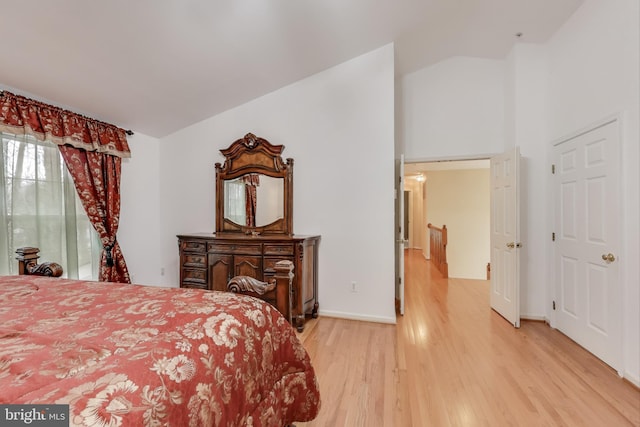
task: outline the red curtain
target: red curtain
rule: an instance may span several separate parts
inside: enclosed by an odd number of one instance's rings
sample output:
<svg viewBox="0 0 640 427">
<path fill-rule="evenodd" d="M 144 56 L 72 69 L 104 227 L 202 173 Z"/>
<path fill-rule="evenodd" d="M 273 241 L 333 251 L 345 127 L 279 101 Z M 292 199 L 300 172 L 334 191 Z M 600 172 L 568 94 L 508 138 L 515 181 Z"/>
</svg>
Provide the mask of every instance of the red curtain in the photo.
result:
<svg viewBox="0 0 640 427">
<path fill-rule="evenodd" d="M 4 91 L 0 95 L 0 131 L 16 134 L 29 134 L 42 141 L 47 140 L 51 141 L 58 145 L 66 144 L 87 151 L 94 151 L 124 158 L 130 157 L 130 152 L 126 137 L 126 131 L 110 124 L 91 119 L 81 115 L 50 105 Z"/>
<path fill-rule="evenodd" d="M 243 177 L 245 185 L 246 205 L 245 203 L 246 222 L 246 226 L 251 227 L 256 227 L 256 218 L 257 196 L 257 188 L 259 185 L 259 174 L 248 174 Z"/>
<path fill-rule="evenodd" d="M 0 96 L 0 130 L 16 134 L 29 134 L 41 140 L 49 140 L 57 144 L 73 179 L 84 208 L 93 226 L 99 234 L 103 247 L 99 280 L 104 281 L 130 283 L 130 276 L 121 250 L 116 238 L 119 223 L 120 205 L 120 187 L 121 157 L 130 157 L 130 151 L 126 139 L 126 131 L 109 124 L 97 121 L 65 110 L 4 91 Z"/>
</svg>

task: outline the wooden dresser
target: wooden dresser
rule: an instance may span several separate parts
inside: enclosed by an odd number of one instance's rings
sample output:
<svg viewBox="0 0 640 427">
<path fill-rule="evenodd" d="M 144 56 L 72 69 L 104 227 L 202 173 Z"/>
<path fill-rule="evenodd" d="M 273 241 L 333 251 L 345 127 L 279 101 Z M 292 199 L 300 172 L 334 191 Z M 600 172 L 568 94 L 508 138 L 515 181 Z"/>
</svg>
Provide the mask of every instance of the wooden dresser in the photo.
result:
<svg viewBox="0 0 640 427">
<path fill-rule="evenodd" d="M 281 155 L 285 145 L 274 145 L 265 139 L 249 133 L 219 152 L 224 156 L 224 163 L 215 163 L 216 175 L 216 204 L 215 233 L 178 234 L 180 259 L 180 286 L 219 291 L 232 291 L 260 298 L 274 305 L 299 331 L 303 330 L 306 315 L 318 317 L 318 248 L 321 236 L 303 236 L 293 234 L 293 158 L 283 159 Z"/>
<path fill-rule="evenodd" d="M 180 259 L 180 286 L 210 290 L 226 291 L 228 282 L 235 276 L 249 276 L 265 282 L 270 281 L 275 273 L 274 265 L 281 260 L 290 260 L 294 265 L 291 289 L 286 291 L 290 296 L 291 313 L 283 313 L 287 318 L 291 318 L 298 331 L 303 331 L 305 315 L 317 317 L 318 311 L 318 251 L 320 236 L 312 236 L 260 235 L 256 236 L 231 233 L 196 233 L 190 234 L 178 235 Z M 260 297 L 274 305 L 276 289 Z"/>
</svg>

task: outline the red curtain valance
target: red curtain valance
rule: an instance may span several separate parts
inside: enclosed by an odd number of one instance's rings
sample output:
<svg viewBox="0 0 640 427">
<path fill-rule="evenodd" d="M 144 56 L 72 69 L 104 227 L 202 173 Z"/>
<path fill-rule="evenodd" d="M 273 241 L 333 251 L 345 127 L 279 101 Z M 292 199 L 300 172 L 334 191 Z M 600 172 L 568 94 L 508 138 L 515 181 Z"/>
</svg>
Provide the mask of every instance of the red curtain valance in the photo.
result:
<svg viewBox="0 0 640 427">
<path fill-rule="evenodd" d="M 123 158 L 131 157 L 126 137 L 126 131 L 113 125 L 95 120 L 63 109 L 4 91 L 0 95 L 0 131 L 16 134 L 29 134 L 40 140 L 49 140 L 59 145 L 69 145 L 87 151 L 93 151 L 112 155 Z"/>
</svg>

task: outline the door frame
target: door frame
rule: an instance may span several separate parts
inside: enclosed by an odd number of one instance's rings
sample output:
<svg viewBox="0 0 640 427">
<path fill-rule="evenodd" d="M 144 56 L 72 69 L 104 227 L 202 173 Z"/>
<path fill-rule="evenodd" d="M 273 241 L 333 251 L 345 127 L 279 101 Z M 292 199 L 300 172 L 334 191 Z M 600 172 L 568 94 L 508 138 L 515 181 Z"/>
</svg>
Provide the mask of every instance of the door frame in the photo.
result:
<svg viewBox="0 0 640 427">
<path fill-rule="evenodd" d="M 554 147 L 575 138 L 601 127 L 615 123 L 619 146 L 618 164 L 620 171 L 620 177 L 624 176 L 623 141 L 623 117 L 621 113 L 617 113 L 591 123 L 575 131 L 550 141 L 547 158 L 550 169 L 553 162 Z M 550 327 L 556 329 L 557 325 L 556 310 L 553 309 L 553 302 L 558 300 L 560 287 L 556 280 L 556 267 L 557 247 L 550 237 L 547 241 L 547 263 L 549 267 L 548 272 L 549 276 L 547 281 L 548 285 L 547 293 L 548 297 L 548 318 Z M 615 303 L 621 316 L 619 324 L 620 330 L 617 336 L 616 348 L 618 349 L 617 366 L 613 366 L 619 376 L 623 378 L 624 360 L 624 340 L 626 329 L 623 317 L 623 304 L 625 297 L 625 288 L 622 278 L 623 268 L 618 268 L 618 282 L 620 286 Z M 549 172 L 547 183 L 548 202 L 551 208 L 548 214 L 549 223 L 548 237 L 557 230 L 555 214 L 557 190 L 554 183 L 554 175 Z M 619 179 L 617 184 L 619 193 L 621 217 L 617 227 L 620 236 L 624 236 L 624 211 L 624 195 L 623 180 Z M 618 260 L 626 258 L 625 244 L 620 244 Z"/>
<path fill-rule="evenodd" d="M 441 157 L 437 158 L 431 158 L 409 159 L 403 157 L 403 164 L 429 163 L 450 162 L 459 162 L 479 160 L 483 160 L 490 161 L 491 158 L 502 153 L 494 153 L 492 154 L 485 154 L 462 156 Z M 426 246 L 426 250 L 429 255 L 426 259 L 428 260 L 430 259 L 429 246 L 429 236 L 427 235 L 425 244 Z M 425 228 L 428 234 L 428 230 L 425 226 Z M 489 165 L 486 169 L 490 169 Z M 403 180 L 405 178 L 403 175 Z M 414 222 L 416 221 L 414 217 Z M 490 232 L 490 228 L 488 231 Z"/>
<path fill-rule="evenodd" d="M 404 315 L 405 307 L 405 289 L 404 248 L 405 244 L 404 235 L 404 182 L 405 178 L 404 163 L 405 163 L 404 154 L 400 154 L 395 160 L 394 183 L 394 246 L 395 270 L 394 278 L 395 298 L 395 309 L 396 314 Z"/>
</svg>

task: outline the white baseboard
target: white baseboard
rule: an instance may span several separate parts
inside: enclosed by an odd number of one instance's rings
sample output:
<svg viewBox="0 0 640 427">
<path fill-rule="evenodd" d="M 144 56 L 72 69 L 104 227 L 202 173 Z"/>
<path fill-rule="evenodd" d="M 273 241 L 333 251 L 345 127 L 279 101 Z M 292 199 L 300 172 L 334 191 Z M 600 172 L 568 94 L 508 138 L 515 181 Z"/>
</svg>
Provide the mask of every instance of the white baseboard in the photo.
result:
<svg viewBox="0 0 640 427">
<path fill-rule="evenodd" d="M 353 313 L 341 312 L 335 311 L 319 310 L 319 314 L 320 316 L 336 318 L 352 320 L 364 321 L 378 323 L 392 324 L 396 324 L 396 319 L 394 316 L 393 318 L 376 316 L 370 316 Z"/>
<path fill-rule="evenodd" d="M 636 376 L 626 371 L 623 374 L 623 378 L 635 386 L 639 388 L 640 388 L 640 377 Z"/>
<path fill-rule="evenodd" d="M 549 324 L 549 320 L 544 316 L 535 315 L 521 314 L 520 317 L 521 320 L 544 321 L 542 322 Z"/>
</svg>

